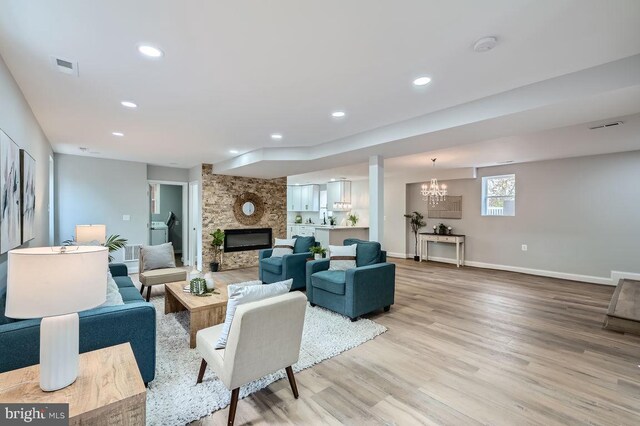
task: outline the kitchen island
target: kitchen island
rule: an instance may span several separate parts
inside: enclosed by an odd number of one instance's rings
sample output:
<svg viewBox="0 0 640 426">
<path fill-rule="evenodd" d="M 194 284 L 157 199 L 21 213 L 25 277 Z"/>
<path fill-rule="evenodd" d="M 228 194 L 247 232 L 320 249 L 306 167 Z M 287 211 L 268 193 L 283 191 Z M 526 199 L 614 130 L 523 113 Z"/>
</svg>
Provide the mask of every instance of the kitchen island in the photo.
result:
<svg viewBox="0 0 640 426">
<path fill-rule="evenodd" d="M 365 240 L 369 240 L 369 227 L 363 226 L 326 225 L 314 224 L 300 224 L 290 223 L 287 227 L 288 238 L 292 238 L 294 235 L 305 236 L 314 236 L 317 242 L 326 248 L 329 244 L 334 245 L 342 245 L 344 240 L 348 238 L 355 238 Z"/>
</svg>

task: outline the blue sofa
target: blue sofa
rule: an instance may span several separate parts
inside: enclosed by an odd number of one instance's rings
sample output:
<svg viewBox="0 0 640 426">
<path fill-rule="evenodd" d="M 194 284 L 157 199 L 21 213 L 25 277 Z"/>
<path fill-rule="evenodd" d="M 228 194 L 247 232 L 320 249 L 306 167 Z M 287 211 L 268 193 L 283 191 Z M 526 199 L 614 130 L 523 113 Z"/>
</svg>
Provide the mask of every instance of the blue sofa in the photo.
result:
<svg viewBox="0 0 640 426">
<path fill-rule="evenodd" d="M 144 383 L 150 383 L 155 378 L 156 351 L 156 315 L 154 306 L 144 300 L 129 277 L 126 264 L 110 264 L 110 269 L 125 304 L 116 306 L 100 307 L 80 312 L 79 337 L 80 352 L 83 353 L 127 342 L 131 344 Z M 6 298 L 6 286 L 0 289 L 0 373 L 39 363 L 40 319 L 16 320 L 5 316 Z"/>
<path fill-rule="evenodd" d="M 259 251 L 259 278 L 263 283 L 268 284 L 289 279 L 293 279 L 291 290 L 295 290 L 304 289 L 306 285 L 305 275 L 307 259 L 313 257 L 309 250 L 313 246 L 317 245 L 314 237 L 308 237 L 294 236 L 296 239 L 293 254 L 272 258 L 271 256 L 273 249 L 264 249 Z"/>
<path fill-rule="evenodd" d="M 386 262 L 386 252 L 382 250 L 379 242 L 372 242 L 355 239 L 345 239 L 343 245 L 357 244 L 356 259 L 356 268 L 343 271 L 329 271 L 329 259 L 325 259 L 308 262 L 306 266 L 306 289 L 307 297 L 312 306 L 317 305 L 342 314 L 354 321 L 361 315 L 380 309 L 387 311 L 394 302 L 395 288 L 395 264 Z"/>
</svg>

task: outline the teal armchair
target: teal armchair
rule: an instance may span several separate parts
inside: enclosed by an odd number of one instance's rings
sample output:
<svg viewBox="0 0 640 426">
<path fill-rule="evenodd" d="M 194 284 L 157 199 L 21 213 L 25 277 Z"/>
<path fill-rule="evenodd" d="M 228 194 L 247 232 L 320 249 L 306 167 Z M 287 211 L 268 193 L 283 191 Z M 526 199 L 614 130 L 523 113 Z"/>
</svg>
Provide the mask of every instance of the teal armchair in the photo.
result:
<svg viewBox="0 0 640 426">
<path fill-rule="evenodd" d="M 307 297 L 312 306 L 317 305 L 344 315 L 354 321 L 361 315 L 380 309 L 388 311 L 394 302 L 395 288 L 395 264 L 386 262 L 386 252 L 382 250 L 379 243 L 353 239 L 346 239 L 344 245 L 357 244 L 356 259 L 356 268 L 345 271 L 329 271 L 329 259 L 325 259 L 308 262 L 306 266 L 306 281 Z"/>
<path fill-rule="evenodd" d="M 306 237 L 294 236 L 296 240 L 293 254 L 272 258 L 272 249 L 259 250 L 259 278 L 263 283 L 268 284 L 289 279 L 293 279 L 291 290 L 295 290 L 304 289 L 306 285 L 305 279 L 305 275 L 307 259 L 313 257 L 309 250 L 313 246 L 317 245 L 314 237 Z"/>
</svg>

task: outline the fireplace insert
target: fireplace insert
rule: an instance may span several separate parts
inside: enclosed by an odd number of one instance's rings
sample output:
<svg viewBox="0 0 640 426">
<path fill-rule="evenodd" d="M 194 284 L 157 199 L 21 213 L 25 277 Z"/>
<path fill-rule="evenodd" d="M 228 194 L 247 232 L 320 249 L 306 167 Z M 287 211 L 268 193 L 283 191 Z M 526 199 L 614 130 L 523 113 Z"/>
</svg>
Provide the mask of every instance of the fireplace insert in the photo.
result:
<svg viewBox="0 0 640 426">
<path fill-rule="evenodd" d="M 272 247 L 272 228 L 254 228 L 250 229 L 225 229 L 224 252 L 233 252 L 254 250 L 270 248 Z"/>
</svg>

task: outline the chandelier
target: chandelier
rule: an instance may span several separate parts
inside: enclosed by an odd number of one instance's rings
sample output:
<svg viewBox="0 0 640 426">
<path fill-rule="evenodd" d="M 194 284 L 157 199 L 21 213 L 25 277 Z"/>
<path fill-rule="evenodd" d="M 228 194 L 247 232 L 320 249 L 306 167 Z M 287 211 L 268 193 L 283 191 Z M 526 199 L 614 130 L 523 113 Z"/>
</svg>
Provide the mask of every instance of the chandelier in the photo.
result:
<svg viewBox="0 0 640 426">
<path fill-rule="evenodd" d="M 431 178 L 430 182 L 429 184 L 425 183 L 421 185 L 421 195 L 425 197 L 425 201 L 428 201 L 431 206 L 435 206 L 441 201 L 446 200 L 447 190 L 445 184 L 439 185 L 436 178 Z M 435 168 L 436 158 L 432 158 L 432 163 Z"/>
</svg>

